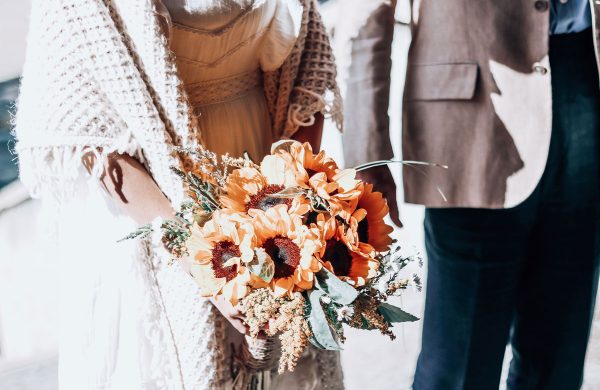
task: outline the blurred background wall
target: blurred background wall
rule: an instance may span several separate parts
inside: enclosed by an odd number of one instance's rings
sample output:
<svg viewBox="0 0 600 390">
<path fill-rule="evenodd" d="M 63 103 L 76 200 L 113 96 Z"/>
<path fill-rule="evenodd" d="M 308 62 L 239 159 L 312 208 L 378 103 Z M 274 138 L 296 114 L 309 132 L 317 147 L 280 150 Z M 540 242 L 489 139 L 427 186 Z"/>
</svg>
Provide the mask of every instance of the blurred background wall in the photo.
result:
<svg viewBox="0 0 600 390">
<path fill-rule="evenodd" d="M 19 78 L 24 61 L 30 4 L 30 0 L 9 1 L 1 0 L 0 5 L 0 198 L 0 390 L 29 389 L 52 390 L 57 388 L 57 344 L 56 255 L 40 230 L 39 202 L 30 200 L 17 179 L 17 162 L 11 150 L 14 145 L 10 129 L 11 114 L 18 92 Z"/>
</svg>

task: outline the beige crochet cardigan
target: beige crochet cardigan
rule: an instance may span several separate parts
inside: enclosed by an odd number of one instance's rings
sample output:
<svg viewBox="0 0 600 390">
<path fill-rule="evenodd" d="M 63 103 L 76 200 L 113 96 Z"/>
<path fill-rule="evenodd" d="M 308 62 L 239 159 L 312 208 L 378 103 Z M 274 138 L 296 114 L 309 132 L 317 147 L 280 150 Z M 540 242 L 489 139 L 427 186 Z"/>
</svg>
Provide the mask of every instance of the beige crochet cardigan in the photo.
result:
<svg viewBox="0 0 600 390">
<path fill-rule="evenodd" d="M 137 157 L 145 164 L 159 186 L 176 207 L 183 200 L 184 192 L 179 178 L 171 173 L 170 167 L 194 163 L 177 153 L 177 147 L 195 147 L 202 136 L 189 106 L 162 28 L 155 0 L 33 0 L 27 55 L 15 123 L 21 179 L 34 196 L 56 199 L 59 204 L 68 202 L 81 175 L 81 157 L 89 151 L 102 155 L 114 152 L 127 153 Z M 152 376 L 142 388 L 171 389 L 222 389 L 230 384 L 229 363 L 226 359 L 223 320 L 207 302 L 197 299 L 195 285 L 176 266 L 170 267 L 147 245 L 141 245 L 138 254 L 148 289 L 148 321 L 146 335 L 155 347 L 147 352 Z M 264 82 L 273 127 L 282 137 L 289 136 L 301 125 L 310 124 L 316 112 L 330 113 L 339 124 L 340 111 L 333 58 L 314 0 L 288 0 L 302 3 L 304 10 L 302 29 L 294 49 L 280 70 L 265 75 Z M 319 388 L 342 388 L 338 355 L 320 351 L 315 358 L 321 368 Z"/>
</svg>

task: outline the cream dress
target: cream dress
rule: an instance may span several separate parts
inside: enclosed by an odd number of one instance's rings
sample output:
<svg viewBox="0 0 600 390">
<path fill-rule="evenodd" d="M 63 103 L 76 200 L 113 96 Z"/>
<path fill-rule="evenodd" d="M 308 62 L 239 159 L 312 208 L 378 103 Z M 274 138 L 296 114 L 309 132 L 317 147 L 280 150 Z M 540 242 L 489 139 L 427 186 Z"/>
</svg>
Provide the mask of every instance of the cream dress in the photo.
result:
<svg viewBox="0 0 600 390">
<path fill-rule="evenodd" d="M 220 154 L 229 153 L 239 157 L 246 151 L 254 160 L 260 160 L 269 150 L 274 138 L 262 84 L 261 72 L 276 70 L 281 66 L 294 46 L 301 25 L 302 7 L 295 1 L 271 0 L 162 0 L 171 17 L 171 29 L 169 39 L 170 48 L 175 54 L 179 75 L 183 82 L 191 105 L 195 109 L 204 141 L 208 148 Z"/>
</svg>

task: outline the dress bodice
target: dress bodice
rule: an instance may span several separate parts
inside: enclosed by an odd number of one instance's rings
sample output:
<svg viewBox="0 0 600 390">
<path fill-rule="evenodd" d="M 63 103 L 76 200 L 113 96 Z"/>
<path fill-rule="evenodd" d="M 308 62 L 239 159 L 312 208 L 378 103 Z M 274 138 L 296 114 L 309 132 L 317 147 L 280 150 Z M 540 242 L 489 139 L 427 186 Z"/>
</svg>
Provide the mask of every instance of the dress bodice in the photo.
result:
<svg viewBox="0 0 600 390">
<path fill-rule="evenodd" d="M 162 0 L 171 17 L 170 47 L 174 54 L 178 72 L 188 96 L 188 100 L 198 116 L 198 122 L 207 147 L 220 154 L 229 153 L 239 157 L 245 152 L 257 160 L 269 152 L 271 143 L 275 140 L 262 85 L 262 73 L 278 69 L 286 59 L 294 46 L 299 32 L 303 10 L 297 0 Z"/>
<path fill-rule="evenodd" d="M 176 55 L 180 75 L 185 84 L 202 81 L 219 79 L 256 70 L 269 71 L 277 69 L 284 62 L 295 43 L 301 20 L 301 6 L 294 0 L 163 0 L 171 16 L 173 28 L 171 35 L 171 49 Z"/>
</svg>

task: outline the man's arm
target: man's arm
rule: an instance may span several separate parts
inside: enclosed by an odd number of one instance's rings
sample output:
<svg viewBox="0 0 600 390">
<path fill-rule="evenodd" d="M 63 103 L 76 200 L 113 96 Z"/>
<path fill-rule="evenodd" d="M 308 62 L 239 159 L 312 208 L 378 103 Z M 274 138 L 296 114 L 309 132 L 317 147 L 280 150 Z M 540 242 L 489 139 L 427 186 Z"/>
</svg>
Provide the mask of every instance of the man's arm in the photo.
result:
<svg viewBox="0 0 600 390">
<path fill-rule="evenodd" d="M 337 55 L 339 59 L 338 68 L 342 79 L 344 104 L 344 133 L 342 137 L 346 167 L 351 167 L 370 161 L 393 158 L 393 152 L 389 130 L 390 119 L 388 113 L 389 106 L 392 63 L 392 42 L 394 33 L 396 0 L 342 0 L 334 6 L 354 9 L 353 16 L 348 18 L 337 18 L 332 24 Z M 381 191 L 388 201 L 391 217 L 395 224 L 401 226 L 396 197 L 396 186 L 389 167 L 383 166 L 364 171 L 359 174 L 360 179 L 374 184 L 376 190 Z"/>
<path fill-rule="evenodd" d="M 350 167 L 369 161 L 393 158 L 393 151 L 389 134 L 389 119 L 388 110 L 389 106 L 392 63 L 391 57 L 394 26 L 395 1 L 385 0 L 361 0 L 359 1 L 372 4 L 369 14 L 355 26 L 356 30 L 349 38 L 350 54 L 349 64 L 339 64 L 347 68 L 344 82 L 346 86 L 344 96 L 345 114 L 343 139 L 345 164 Z"/>
</svg>

